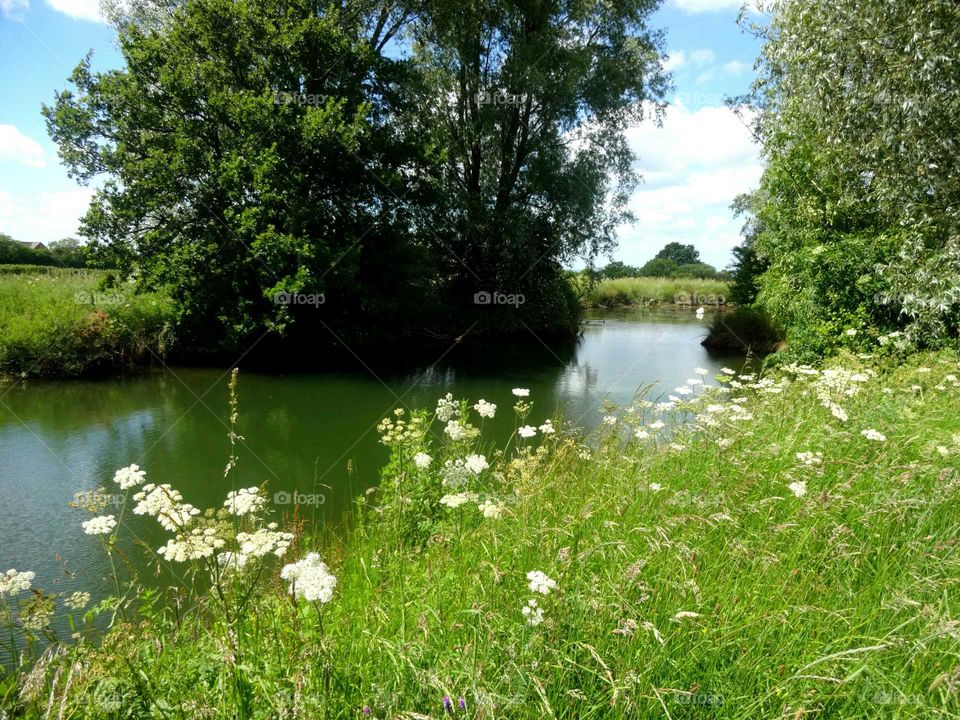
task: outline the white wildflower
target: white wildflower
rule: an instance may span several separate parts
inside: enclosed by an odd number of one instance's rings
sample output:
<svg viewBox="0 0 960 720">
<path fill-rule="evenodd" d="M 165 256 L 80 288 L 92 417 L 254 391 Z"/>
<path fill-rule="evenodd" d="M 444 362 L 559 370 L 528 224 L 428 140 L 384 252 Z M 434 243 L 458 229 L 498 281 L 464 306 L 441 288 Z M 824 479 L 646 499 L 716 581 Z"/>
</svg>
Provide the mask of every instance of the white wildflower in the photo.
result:
<svg viewBox="0 0 960 720">
<path fill-rule="evenodd" d="M 471 472 L 476 475 L 479 475 L 485 469 L 489 468 L 489 465 L 484 455 L 472 454 L 465 459 L 464 466 Z"/>
<path fill-rule="evenodd" d="M 83 522 L 82 525 L 85 533 L 89 535 L 111 534 L 116 527 L 117 523 L 114 515 L 106 515 L 104 516 L 99 516 Z"/>
<path fill-rule="evenodd" d="M 223 506 L 236 516 L 242 516 L 250 514 L 254 514 L 262 510 L 265 504 L 266 499 L 260 492 L 258 487 L 243 488 L 236 492 L 230 491 Z"/>
<path fill-rule="evenodd" d="M 845 331 L 845 335 L 852 337 L 853 336 L 857 335 L 857 331 L 858 332 L 856 328 L 850 328 L 846 330 Z"/>
<path fill-rule="evenodd" d="M 867 439 L 872 441 L 883 442 L 887 439 L 885 435 L 876 430 L 871 428 L 861 431 L 861 435 Z"/>
<path fill-rule="evenodd" d="M 654 492 L 658 492 L 662 489 L 662 485 L 658 483 L 654 482 L 653 482 L 649 484 L 649 489 Z"/>
<path fill-rule="evenodd" d="M 805 465 L 818 465 L 822 463 L 822 454 L 808 451 L 795 453 L 798 461 Z"/>
<path fill-rule="evenodd" d="M 214 528 L 193 528 L 189 532 L 181 533 L 174 539 L 168 540 L 166 545 L 158 550 L 158 553 L 170 562 L 184 562 L 188 560 L 194 560 L 213 556 L 214 552 L 225 545 L 225 540 L 218 536 Z"/>
<path fill-rule="evenodd" d="M 527 619 L 528 624 L 532 626 L 536 626 L 542 623 L 544 618 L 543 608 L 539 608 L 535 598 L 531 598 L 528 602 L 527 605 L 522 608 L 522 613 Z"/>
<path fill-rule="evenodd" d="M 414 455 L 413 461 L 416 467 L 420 469 L 425 469 L 429 467 L 432 461 L 431 456 L 423 452 L 419 452 Z"/>
<path fill-rule="evenodd" d="M 317 553 L 310 553 L 301 560 L 283 567 L 280 574 L 282 579 L 286 580 L 290 583 L 289 591 L 294 597 L 312 602 L 328 603 L 332 598 L 337 580 Z"/>
<path fill-rule="evenodd" d="M 148 484 L 143 487 L 142 491 L 135 494 L 132 498 L 139 503 L 133 508 L 133 513 L 139 515 L 148 515 L 156 518 L 164 528 L 172 532 L 177 531 L 188 525 L 192 518 L 199 514 L 199 510 L 188 503 L 184 503 L 182 495 L 168 484 L 158 485 Z"/>
<path fill-rule="evenodd" d="M 461 492 L 463 493 L 448 494 L 443 496 L 439 501 L 439 503 L 451 509 L 455 509 L 463 505 L 476 500 L 476 494 L 471 492 Z"/>
<path fill-rule="evenodd" d="M 530 590 L 544 595 L 548 595 L 552 589 L 556 588 L 556 582 L 541 571 L 529 571 L 527 575 Z"/>
<path fill-rule="evenodd" d="M 695 368 L 693 372 L 698 375 L 705 376 L 710 372 L 707 369 L 700 367 L 696 368 Z"/>
<path fill-rule="evenodd" d="M 117 470 L 113 479 L 114 482 L 118 484 L 121 489 L 127 489 L 141 485 L 145 479 L 145 471 L 141 470 L 137 464 L 131 464 L 130 466 Z"/>
<path fill-rule="evenodd" d="M 512 394 L 517 397 L 528 397 L 530 393 L 530 390 L 525 388 L 512 388 Z"/>
<path fill-rule="evenodd" d="M 455 488 L 461 487 L 469 481 L 471 476 L 471 471 L 466 466 L 465 461 L 461 459 L 454 460 L 446 460 L 444 467 L 442 484 L 448 487 Z"/>
<path fill-rule="evenodd" d="M 636 430 L 635 434 L 634 434 L 636 438 L 641 440 L 649 438 L 649 433 L 645 430 L 641 428 Z"/>
<path fill-rule="evenodd" d="M 81 591 L 75 591 L 64 600 L 64 604 L 68 609 L 77 610 L 81 610 L 86 607 L 90 601 L 91 597 L 89 592 Z"/>
<path fill-rule="evenodd" d="M 497 406 L 482 399 L 480 399 L 473 407 L 481 417 L 488 418 L 494 418 Z"/>
<path fill-rule="evenodd" d="M 224 572 L 237 572 L 243 569 L 246 565 L 249 559 L 248 555 L 228 551 L 219 554 L 215 557 L 219 566 Z"/>
<path fill-rule="evenodd" d="M 498 519 L 501 515 L 503 511 L 503 506 L 490 500 L 485 500 L 478 505 L 478 509 L 482 514 L 484 518 L 493 519 Z"/>
<path fill-rule="evenodd" d="M 526 425 L 521 427 L 517 431 L 520 437 L 527 438 L 534 437 L 536 434 L 536 428 L 530 425 Z"/>
<path fill-rule="evenodd" d="M 539 429 L 542 434 L 552 434 L 555 432 L 555 428 L 553 427 L 551 419 L 546 419 L 543 424 L 539 426 Z"/>
<path fill-rule="evenodd" d="M 794 494 L 798 498 L 802 497 L 806 494 L 807 490 L 807 486 L 805 481 L 798 481 L 791 483 L 787 486 Z"/>
<path fill-rule="evenodd" d="M 731 376 L 735 375 L 737 373 L 734 370 L 726 367 L 722 368 L 721 367 L 721 372 L 726 375 Z"/>
<path fill-rule="evenodd" d="M 846 422 L 848 420 L 848 416 L 844 409 L 838 405 L 834 404 L 830 404 L 830 408 L 831 414 L 842 422 Z"/>
<path fill-rule="evenodd" d="M 605 415 L 602 420 L 603 424 L 608 426 L 612 426 L 616 425 L 617 421 L 616 416 L 610 415 Z"/>
<path fill-rule="evenodd" d="M 459 413 L 459 406 L 458 402 L 454 400 L 451 393 L 447 393 L 445 397 L 438 400 L 435 413 L 437 418 L 442 422 L 446 422 L 450 420 Z"/>
<path fill-rule="evenodd" d="M 657 430 L 661 429 L 665 427 L 665 423 L 659 420 L 652 422 L 648 427 L 652 430 Z"/>
<path fill-rule="evenodd" d="M 285 553 L 294 539 L 294 535 L 290 533 L 276 530 L 277 524 L 271 523 L 265 528 L 259 529 L 252 533 L 242 532 L 238 533 L 236 539 L 242 554 L 253 557 L 260 557 L 270 554 L 280 557 Z"/>
<path fill-rule="evenodd" d="M 693 393 L 693 391 L 690 387 L 684 386 L 676 387 L 674 391 L 680 395 L 688 395 Z"/>
<path fill-rule="evenodd" d="M 0 598 L 15 595 L 30 588 L 32 582 L 35 577 L 35 573 L 31 571 L 18 571 L 12 568 L 4 573 L 0 573 Z"/>
</svg>

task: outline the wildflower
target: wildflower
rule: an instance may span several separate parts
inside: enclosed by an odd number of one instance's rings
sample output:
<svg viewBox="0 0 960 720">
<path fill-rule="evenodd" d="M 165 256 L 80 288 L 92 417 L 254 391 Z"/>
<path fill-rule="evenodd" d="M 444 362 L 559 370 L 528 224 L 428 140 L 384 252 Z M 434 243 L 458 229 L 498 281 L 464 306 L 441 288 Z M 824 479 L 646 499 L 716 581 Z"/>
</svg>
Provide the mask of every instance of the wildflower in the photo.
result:
<svg viewBox="0 0 960 720">
<path fill-rule="evenodd" d="M 133 514 L 155 516 L 162 526 L 169 531 L 178 531 L 187 525 L 193 517 L 199 514 L 199 510 L 188 503 L 183 503 L 182 495 L 168 484 L 158 485 L 146 484 L 142 491 L 135 494 L 132 498 L 139 503 L 133 508 Z"/>
<path fill-rule="evenodd" d="M 835 404 L 831 404 L 830 407 L 831 414 L 842 422 L 846 422 L 848 420 L 848 416 L 846 412 L 839 406 Z"/>
<path fill-rule="evenodd" d="M 464 697 L 460 696 L 458 700 L 458 705 L 461 710 L 465 712 L 467 709 L 466 701 Z"/>
<path fill-rule="evenodd" d="M 649 489 L 654 492 L 658 492 L 662 489 L 662 485 L 658 483 L 654 482 L 653 482 L 649 484 Z"/>
<path fill-rule="evenodd" d="M 536 429 L 530 425 L 526 425 L 519 428 L 517 432 L 520 436 L 524 438 L 528 438 L 532 437 L 536 435 Z"/>
<path fill-rule="evenodd" d="M 708 374 L 708 370 L 704 368 L 699 367 L 694 369 L 694 373 L 698 375 L 704 376 Z"/>
<path fill-rule="evenodd" d="M 722 368 L 721 367 L 721 372 L 726 375 L 731 376 L 735 375 L 736 371 L 726 367 Z"/>
<path fill-rule="evenodd" d="M 372 714 L 372 710 L 369 706 L 365 706 L 361 709 L 363 714 L 368 716 Z"/>
<path fill-rule="evenodd" d="M 490 500 L 486 500 L 478 505 L 478 509 L 482 514 L 484 518 L 491 519 L 497 519 L 502 515 L 503 507 L 497 503 Z"/>
<path fill-rule="evenodd" d="M 127 489 L 141 485 L 145 479 L 145 471 L 142 471 L 137 464 L 131 464 L 130 466 L 117 470 L 113 479 L 114 482 L 118 484 L 121 489 Z"/>
<path fill-rule="evenodd" d="M 886 436 L 879 432 L 873 429 L 867 429 L 860 432 L 867 440 L 882 442 L 886 441 Z"/>
<path fill-rule="evenodd" d="M 690 387 L 683 386 L 675 388 L 675 392 L 676 392 L 680 395 L 688 395 L 693 393 L 693 391 Z"/>
<path fill-rule="evenodd" d="M 437 418 L 442 422 L 447 422 L 453 418 L 459 411 L 459 405 L 453 398 L 451 393 L 447 393 L 445 397 L 438 400 L 435 413 Z"/>
<path fill-rule="evenodd" d="M 806 494 L 807 490 L 807 486 L 805 481 L 798 481 L 791 483 L 787 486 L 794 494 L 798 498 L 802 497 Z"/>
<path fill-rule="evenodd" d="M 431 456 L 423 452 L 419 452 L 414 455 L 413 461 L 416 467 L 420 469 L 425 469 L 429 467 L 432 461 Z"/>
<path fill-rule="evenodd" d="M 548 418 L 544 422 L 539 428 L 540 432 L 545 435 L 554 433 L 555 429 L 552 424 L 552 420 Z"/>
<path fill-rule="evenodd" d="M 690 611 L 680 611 L 673 616 L 672 621 L 678 622 L 682 620 L 687 618 L 692 619 L 699 618 L 700 614 L 696 612 Z"/>
<path fill-rule="evenodd" d="M 4 573 L 0 574 L 0 598 L 15 595 L 30 588 L 32 582 L 35 577 L 35 573 L 31 571 L 18 571 L 12 568 Z"/>
<path fill-rule="evenodd" d="M 114 515 L 97 516 L 81 524 L 85 533 L 89 535 L 93 535 L 110 534 L 116 528 L 117 524 Z"/>
<path fill-rule="evenodd" d="M 259 488 L 255 487 L 249 487 L 235 492 L 231 490 L 228 494 L 224 505 L 233 515 L 240 516 L 257 513 L 262 509 L 266 501 L 265 497 L 260 494 Z"/>
<path fill-rule="evenodd" d="M 638 439 L 645 439 L 649 437 L 649 433 L 641 428 L 635 432 L 635 437 Z"/>
<path fill-rule="evenodd" d="M 851 337 L 855 336 L 858 332 L 856 328 L 850 328 L 845 331 L 845 335 Z"/>
<path fill-rule="evenodd" d="M 617 419 L 614 415 L 608 415 L 604 416 L 602 420 L 603 424 L 610 426 L 616 425 Z"/>
<path fill-rule="evenodd" d="M 465 492 L 464 493 L 448 494 L 443 496 L 439 501 L 439 503 L 451 509 L 455 509 L 463 505 L 476 499 L 475 493 Z"/>
<path fill-rule="evenodd" d="M 91 596 L 89 592 L 79 591 L 75 591 L 64 600 L 64 604 L 67 608 L 75 610 L 82 610 L 90 601 Z"/>
<path fill-rule="evenodd" d="M 269 523 L 266 528 L 262 528 L 252 533 L 242 532 L 237 534 L 236 539 L 242 554 L 254 557 L 260 557 L 270 554 L 280 557 L 286 552 L 294 538 L 293 534 L 276 530 L 277 523 Z"/>
<path fill-rule="evenodd" d="M 939 444 L 936 448 L 937 452 L 943 457 L 947 457 L 950 451 L 947 447 Z"/>
<path fill-rule="evenodd" d="M 690 385 L 694 386 L 703 384 L 703 380 L 698 378 L 690 378 L 685 381 L 685 385 Z"/>
<path fill-rule="evenodd" d="M 517 397 L 528 397 L 530 393 L 530 390 L 525 388 L 512 388 L 512 394 Z"/>
<path fill-rule="evenodd" d="M 297 562 L 284 566 L 280 574 L 282 579 L 287 580 L 290 584 L 290 594 L 297 598 L 305 599 L 312 602 L 318 601 L 325 604 L 331 600 L 337 580 L 317 553 L 309 553 L 305 558 Z"/>
<path fill-rule="evenodd" d="M 717 444 L 720 448 L 725 449 L 731 446 L 735 441 L 731 438 L 721 438 L 717 440 Z"/>
<path fill-rule="evenodd" d="M 158 553 L 168 561 L 175 562 L 182 562 L 204 558 L 212 557 L 215 551 L 225 545 L 225 540 L 218 536 L 215 528 L 194 528 L 187 532 L 181 533 L 174 539 L 168 540 L 166 545 L 158 550 Z"/>
<path fill-rule="evenodd" d="M 463 425 L 457 420 L 450 420 L 445 427 L 444 432 L 454 441 L 458 441 L 464 439 L 469 439 L 472 435 L 472 428 L 468 425 Z"/>
<path fill-rule="evenodd" d="M 556 582 L 540 571 L 531 571 L 527 573 L 530 590 L 544 595 L 548 595 L 551 589 L 556 588 Z"/>
<path fill-rule="evenodd" d="M 808 451 L 804 452 L 799 452 L 795 454 L 798 461 L 805 465 L 817 465 L 822 463 L 822 457 L 821 453 L 816 453 Z"/>
<path fill-rule="evenodd" d="M 522 608 L 522 613 L 527 619 L 528 624 L 532 626 L 536 626 L 542 623 L 544 618 L 543 609 L 538 607 L 537 599 L 532 598 L 528 601 L 527 605 Z"/>
<path fill-rule="evenodd" d="M 665 427 L 665 423 L 659 420 L 657 420 L 649 425 L 649 428 L 653 430 L 657 430 L 661 429 Z"/>
<path fill-rule="evenodd" d="M 449 487 L 454 488 L 462 487 L 470 480 L 471 472 L 466 466 L 464 460 L 458 459 L 454 461 L 450 460 L 445 461 L 442 484 Z"/>
<path fill-rule="evenodd" d="M 234 572 L 242 570 L 246 565 L 249 559 L 247 555 L 243 553 L 223 552 L 216 556 L 217 563 L 224 572 Z"/>
<path fill-rule="evenodd" d="M 453 705 L 451 700 L 448 695 L 444 695 L 442 699 L 443 707 L 445 712 L 449 714 L 453 714 Z"/>
<path fill-rule="evenodd" d="M 465 459 L 464 466 L 475 475 L 479 475 L 484 470 L 490 467 L 484 455 L 472 454 Z"/>
<path fill-rule="evenodd" d="M 473 407 L 481 417 L 488 418 L 494 418 L 497 405 L 488 402 L 481 398 Z"/>
</svg>

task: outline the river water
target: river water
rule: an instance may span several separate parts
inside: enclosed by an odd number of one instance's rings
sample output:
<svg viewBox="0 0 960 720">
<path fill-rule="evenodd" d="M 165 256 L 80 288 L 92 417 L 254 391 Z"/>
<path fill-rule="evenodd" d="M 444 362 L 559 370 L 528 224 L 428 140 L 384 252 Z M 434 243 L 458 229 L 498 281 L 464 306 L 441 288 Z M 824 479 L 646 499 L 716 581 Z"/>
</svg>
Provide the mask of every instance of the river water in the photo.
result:
<svg viewBox="0 0 960 720">
<path fill-rule="evenodd" d="M 376 483 L 387 452 L 378 442 L 376 423 L 398 406 L 434 408 L 437 398 L 451 391 L 456 398 L 483 399 L 498 405 L 497 419 L 484 423 L 488 441 L 507 437 L 513 429 L 511 388 L 528 387 L 535 407 L 529 419 L 534 426 L 561 412 L 566 421 L 589 430 L 600 422 L 602 401 L 628 402 L 639 388 L 655 382 L 654 397 L 684 383 L 695 367 L 741 369 L 743 357 L 715 354 L 700 346 L 707 324 L 690 310 L 633 310 L 590 313 L 576 347 L 560 349 L 531 337 L 530 346 L 452 353 L 434 364 L 377 363 L 359 357 L 355 367 L 320 373 L 266 374 L 240 369 L 238 485 L 266 485 L 277 520 L 299 503 L 298 514 L 309 521 L 334 527 L 354 498 Z M 228 455 L 228 370 L 176 367 L 118 379 L 91 381 L 35 382 L 0 385 L 0 572 L 10 567 L 37 572 L 34 586 L 57 592 L 90 591 L 96 597 L 109 590 L 109 564 L 97 538 L 85 535 L 79 525 L 89 515 L 67 506 L 76 493 L 89 493 L 109 483 L 116 469 L 136 462 L 146 471 L 149 482 L 171 483 L 197 508 L 219 507 L 233 481 L 223 478 Z M 152 519 L 130 517 L 129 529 L 155 550 L 167 538 Z M 131 552 L 135 568 L 144 552 Z"/>
</svg>

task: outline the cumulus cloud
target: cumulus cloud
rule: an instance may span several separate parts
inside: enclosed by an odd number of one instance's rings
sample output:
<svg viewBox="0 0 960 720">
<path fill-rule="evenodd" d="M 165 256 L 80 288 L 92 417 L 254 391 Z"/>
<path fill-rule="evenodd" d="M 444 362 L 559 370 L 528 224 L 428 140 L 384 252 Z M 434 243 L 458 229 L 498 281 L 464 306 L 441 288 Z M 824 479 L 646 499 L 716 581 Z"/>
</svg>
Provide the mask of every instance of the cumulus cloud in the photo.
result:
<svg viewBox="0 0 960 720">
<path fill-rule="evenodd" d="M 25 13 L 29 8 L 29 0 L 0 0 L 0 16 L 5 17 L 9 19 L 18 20 L 22 19 Z"/>
<path fill-rule="evenodd" d="M 646 180 L 631 197 L 630 208 L 638 220 L 635 224 L 620 228 L 617 258 L 631 264 L 642 264 L 651 258 L 668 242 L 694 243 L 706 262 L 722 268 L 730 261 L 732 248 L 740 242 L 739 231 L 742 221 L 734 218 L 729 207 L 737 195 L 755 188 L 763 170 L 758 146 L 753 143 L 750 131 L 731 109 L 721 106 L 709 106 L 692 111 L 680 102 L 668 108 L 661 128 L 648 124 L 629 129 L 628 136 L 631 147 L 638 157 L 638 168 Z"/>
<path fill-rule="evenodd" d="M 65 14 L 75 19 L 96 22 L 103 22 L 104 18 L 101 12 L 101 4 L 100 0 L 46 0 L 47 4 L 55 10 Z"/>
<path fill-rule="evenodd" d="M 738 75 L 743 73 L 750 69 L 750 65 L 744 62 L 736 60 L 733 60 L 723 64 L 722 68 L 726 74 Z"/>
<path fill-rule="evenodd" d="M 86 212 L 94 192 L 90 187 L 70 190 L 15 195 L 7 191 L 0 191 L 0 231 L 20 241 L 49 243 L 70 236 L 77 236 L 79 220 Z"/>
<path fill-rule="evenodd" d="M 44 150 L 36 141 L 20 132 L 14 125 L 0 124 L 0 162 L 7 161 L 17 162 L 30 167 L 40 168 L 45 167 L 46 163 Z"/>
</svg>

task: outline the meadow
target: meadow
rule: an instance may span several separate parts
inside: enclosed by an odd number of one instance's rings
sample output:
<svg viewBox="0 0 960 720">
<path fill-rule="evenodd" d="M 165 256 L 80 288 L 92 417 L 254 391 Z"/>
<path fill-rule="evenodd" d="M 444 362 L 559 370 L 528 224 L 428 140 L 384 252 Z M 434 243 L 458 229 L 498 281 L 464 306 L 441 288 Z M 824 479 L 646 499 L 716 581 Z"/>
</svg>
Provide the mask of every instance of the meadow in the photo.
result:
<svg viewBox="0 0 960 720">
<path fill-rule="evenodd" d="M 105 272 L 15 265 L 0 267 L 0 375 L 26 377 L 73 376 L 118 369 L 162 357 L 173 339 L 172 330 L 175 309 L 169 298 L 159 293 L 138 293 L 131 285 L 123 283 L 111 287 L 104 280 Z"/>
<path fill-rule="evenodd" d="M 724 370 L 714 378 L 695 367 L 683 387 L 642 393 L 626 407 L 606 407 L 600 433 L 589 438 L 544 413 L 523 387 L 506 398 L 440 398 L 435 408 L 385 417 L 378 429 L 390 456 L 377 487 L 358 497 L 346 531 L 308 531 L 296 517 L 270 517 L 267 487 L 235 488 L 217 509 L 189 505 L 189 483 L 131 466 L 104 480 L 104 491 L 127 493 L 124 509 L 77 517 L 77 532 L 98 537 L 114 568 L 131 552 L 146 552 L 180 580 L 164 593 L 117 582 L 113 596 L 90 608 L 88 596 L 55 597 L 32 587 L 29 567 L 0 575 L 0 588 L 14 629 L 28 638 L 18 667 L 8 667 L 0 702 L 11 716 L 37 718 L 689 718 L 947 718 L 960 716 L 960 560 L 959 553 L 960 361 L 952 351 L 904 356 L 894 336 L 869 355 L 845 355 L 820 368 L 790 365 L 760 376 Z M 170 534 L 164 547 L 140 547 L 123 520 L 131 514 L 153 516 Z M 516 434 L 502 447 L 486 442 L 483 421 L 502 412 L 516 415 Z M 52 617 L 69 613 L 74 637 L 53 638 Z M 242 414 L 242 380 L 233 375 L 230 414 Z M 236 473 L 236 456 L 230 456 L 225 473 Z"/>
<path fill-rule="evenodd" d="M 591 285 L 578 278 L 574 282 L 580 295 L 582 304 L 588 307 L 601 307 L 638 306 L 664 304 L 672 304 L 713 306 L 725 304 L 729 289 L 728 283 L 719 280 L 630 277 L 632 278 L 606 279 Z"/>
</svg>

